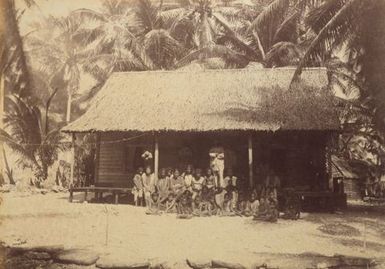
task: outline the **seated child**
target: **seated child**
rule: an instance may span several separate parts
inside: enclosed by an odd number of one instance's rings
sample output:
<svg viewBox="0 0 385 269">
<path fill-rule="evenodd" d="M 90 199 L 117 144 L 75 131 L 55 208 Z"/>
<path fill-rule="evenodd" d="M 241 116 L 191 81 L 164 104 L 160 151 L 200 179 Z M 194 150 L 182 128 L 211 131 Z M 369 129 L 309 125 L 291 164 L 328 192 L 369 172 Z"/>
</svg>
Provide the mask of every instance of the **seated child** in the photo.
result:
<svg viewBox="0 0 385 269">
<path fill-rule="evenodd" d="M 166 201 L 165 208 L 166 206 L 165 212 L 168 213 L 177 213 L 177 212 L 176 195 L 174 193 L 170 192 Z"/>
<path fill-rule="evenodd" d="M 261 200 L 258 214 L 254 216 L 254 220 L 259 220 L 271 222 L 276 222 L 278 217 L 277 203 L 275 199 L 274 198 L 274 193 L 270 193 L 270 195 L 265 199 L 266 198 L 261 198 Z"/>
<path fill-rule="evenodd" d="M 236 211 L 240 214 L 244 216 L 247 209 L 248 201 L 248 197 L 247 193 L 243 191 L 239 191 L 238 198 L 238 202 Z"/>
<path fill-rule="evenodd" d="M 180 174 L 179 170 L 177 169 L 175 169 L 173 177 L 170 181 L 170 190 L 176 195 L 182 194 L 184 186 L 184 182 L 183 178 Z"/>
<path fill-rule="evenodd" d="M 216 187 L 215 182 L 215 176 L 214 176 L 212 171 L 211 168 L 208 168 L 205 179 L 205 186 L 209 189 L 214 189 L 212 188 Z"/>
<path fill-rule="evenodd" d="M 202 190 L 203 185 L 205 180 L 203 176 L 202 177 L 201 169 L 196 169 L 195 175 L 196 176 L 192 178 L 192 190 L 193 194 L 192 199 L 194 200 L 196 196 L 199 196 Z"/>
<path fill-rule="evenodd" d="M 268 208 L 267 210 L 268 205 L 266 199 L 267 198 L 261 197 L 257 213 L 255 214 L 254 215 L 254 220 L 265 220 L 266 217 L 268 213 Z"/>
<path fill-rule="evenodd" d="M 192 195 L 190 191 L 189 190 L 185 190 L 177 199 L 177 211 L 178 215 L 188 215 L 192 214 Z"/>
<path fill-rule="evenodd" d="M 157 192 L 153 192 L 151 195 L 151 200 L 150 207 L 149 205 L 147 212 L 146 210 L 146 214 L 148 214 L 153 215 L 151 214 L 157 215 L 161 213 L 159 210 L 159 194 Z"/>
<path fill-rule="evenodd" d="M 200 216 L 201 214 L 202 200 L 200 195 L 196 195 L 195 198 L 193 195 L 192 200 L 192 209 L 193 215 Z"/>
<path fill-rule="evenodd" d="M 255 193 L 252 193 L 249 200 L 248 204 L 250 212 L 250 216 L 254 216 L 258 214 L 260 205 L 259 199 L 258 201 L 257 196 Z"/>
<path fill-rule="evenodd" d="M 232 192 L 226 192 L 224 196 L 223 207 L 223 211 L 224 215 L 231 215 L 232 211 L 233 213 L 232 206 L 232 198 L 233 200 Z"/>
<path fill-rule="evenodd" d="M 202 188 L 201 197 L 203 209 L 201 210 L 206 210 L 209 215 L 212 215 L 214 212 L 216 208 L 215 195 L 215 189 L 213 188 L 208 188 L 208 187 L 204 185 Z"/>
<path fill-rule="evenodd" d="M 285 195 L 284 214 L 282 218 L 296 220 L 300 218 L 300 212 L 301 204 L 300 197 L 296 194 L 294 189 L 287 189 Z"/>
<path fill-rule="evenodd" d="M 268 221 L 273 222 L 277 222 L 277 220 L 279 216 L 278 206 L 277 195 L 275 191 L 271 192 L 268 199 L 269 211 L 270 216 L 269 217 Z"/>
<path fill-rule="evenodd" d="M 184 188 L 187 190 L 192 191 L 192 183 L 194 179 L 194 177 L 192 173 L 193 172 L 192 165 L 188 165 L 184 174 Z"/>
<path fill-rule="evenodd" d="M 166 169 L 162 168 L 159 173 L 159 178 L 156 184 L 156 187 L 160 197 L 159 198 L 161 203 L 163 204 L 166 200 L 167 199 L 170 187 L 170 181 L 166 173 Z"/>
<path fill-rule="evenodd" d="M 142 179 L 143 169 L 142 167 L 138 167 L 138 168 L 132 180 L 133 180 L 133 184 L 132 193 L 134 196 L 134 197 L 135 206 L 139 206 L 137 205 L 143 206 L 143 194 L 144 194 L 143 190 L 143 186 Z"/>
</svg>

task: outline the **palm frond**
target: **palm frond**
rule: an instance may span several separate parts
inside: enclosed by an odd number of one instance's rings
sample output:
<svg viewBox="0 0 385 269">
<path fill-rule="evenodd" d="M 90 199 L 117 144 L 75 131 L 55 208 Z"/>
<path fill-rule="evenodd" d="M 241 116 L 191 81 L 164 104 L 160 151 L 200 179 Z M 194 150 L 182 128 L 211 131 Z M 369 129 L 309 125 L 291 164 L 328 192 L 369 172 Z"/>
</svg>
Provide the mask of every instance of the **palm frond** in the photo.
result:
<svg viewBox="0 0 385 269">
<path fill-rule="evenodd" d="M 104 14 L 90 9 L 85 8 L 81 8 L 73 11 L 70 14 L 70 16 L 77 19 L 83 23 L 87 22 L 88 21 L 96 21 L 107 22 L 108 20 Z"/>
<path fill-rule="evenodd" d="M 347 1 L 345 0 L 326 0 L 318 7 L 310 10 L 310 11 L 305 19 L 305 23 L 315 32 L 317 33 L 325 26 L 327 22 L 331 20 L 336 13 L 345 5 Z"/>
<path fill-rule="evenodd" d="M 168 68 L 172 66 L 174 62 L 182 52 L 182 47 L 177 40 L 170 36 L 168 32 L 162 29 L 160 30 L 153 30 L 149 32 L 145 35 L 143 45 L 144 43 L 144 48 L 147 54 L 154 64 L 160 68 Z"/>
<path fill-rule="evenodd" d="M 11 95 L 6 97 L 7 112 L 5 116 L 4 121 L 5 127 L 10 129 L 12 136 L 18 141 L 22 143 L 28 143 L 37 144 L 41 142 L 41 138 L 40 113 L 37 107 L 29 104 L 28 105 L 27 101 L 16 95 Z"/>
<path fill-rule="evenodd" d="M 361 9 L 363 5 L 368 4 L 367 0 L 349 0 L 323 27 L 318 34 L 313 40 L 309 46 L 305 54 L 302 58 L 293 76 L 292 83 L 298 80 L 303 68 L 312 57 L 321 51 L 325 51 L 325 43 L 332 46 L 341 41 L 345 39 L 353 30 L 356 25 L 355 20 L 357 15 L 357 11 Z"/>
<path fill-rule="evenodd" d="M 33 165 L 38 165 L 33 153 L 33 149 L 31 152 L 30 147 L 26 146 L 24 146 L 16 141 L 13 137 L 4 130 L 0 128 L 0 141 L 6 143 L 9 148 L 10 148 L 22 158 L 24 162 L 31 163 L 35 164 Z"/>
<path fill-rule="evenodd" d="M 158 9 L 154 6 L 150 0 L 139 0 L 136 9 L 136 15 L 138 19 L 140 25 L 144 32 L 146 33 L 151 30 L 155 28 L 158 18 Z"/>
<path fill-rule="evenodd" d="M 218 23 L 224 28 L 229 39 L 232 43 L 238 46 L 243 50 L 249 55 L 250 55 L 253 60 L 256 60 L 260 58 L 259 54 L 240 36 L 233 30 L 232 29 L 229 24 L 223 16 L 218 13 L 213 13 L 213 16 Z"/>
<path fill-rule="evenodd" d="M 298 20 L 300 15 L 300 11 L 295 11 L 294 13 L 284 20 L 281 24 L 277 29 L 274 35 L 274 42 L 285 41 L 291 42 L 295 42 L 296 40 L 297 35 L 296 31 Z"/>
<path fill-rule="evenodd" d="M 106 80 L 109 76 L 113 70 L 113 64 L 115 59 L 113 54 L 100 54 L 89 58 L 83 65 L 83 70 L 88 73 L 92 75 L 97 81 L 101 82 Z"/>
<path fill-rule="evenodd" d="M 188 14 L 188 11 L 184 8 L 173 8 L 175 9 L 164 10 L 159 12 L 158 17 L 162 22 L 164 28 L 169 29 L 171 28 L 175 21 L 180 20 L 183 16 L 184 18 L 187 12 Z"/>
<path fill-rule="evenodd" d="M 189 16 L 185 16 L 181 18 L 174 21 L 170 28 L 170 35 L 188 49 L 190 49 L 194 47 L 195 46 L 194 37 L 196 26 L 193 19 Z"/>
<path fill-rule="evenodd" d="M 282 19 L 284 14 L 288 8 L 289 6 L 289 0 L 274 0 L 254 19 L 249 28 L 249 31 L 258 30 L 259 30 L 264 26 L 269 24 L 274 20 Z"/>
<path fill-rule="evenodd" d="M 221 58 L 225 60 L 227 64 L 234 65 L 240 67 L 244 67 L 249 62 L 245 56 L 234 51 L 225 46 L 221 45 L 212 45 L 214 46 L 207 47 L 193 51 L 184 57 L 176 63 L 176 67 L 181 67 L 191 63 L 196 60 L 200 61 L 211 58 Z"/>
</svg>

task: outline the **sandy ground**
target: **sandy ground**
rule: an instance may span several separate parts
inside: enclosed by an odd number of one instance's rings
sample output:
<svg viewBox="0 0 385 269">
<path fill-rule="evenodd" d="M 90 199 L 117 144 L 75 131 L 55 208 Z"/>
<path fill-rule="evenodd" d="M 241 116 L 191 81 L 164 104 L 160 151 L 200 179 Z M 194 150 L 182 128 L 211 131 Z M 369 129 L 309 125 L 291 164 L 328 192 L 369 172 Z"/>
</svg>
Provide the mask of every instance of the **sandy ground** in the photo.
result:
<svg viewBox="0 0 385 269">
<path fill-rule="evenodd" d="M 77 247 L 89 248 L 98 252 L 137 257 L 175 261 L 181 261 L 187 258 L 201 260 L 222 259 L 228 261 L 248 263 L 255 262 L 259 253 L 287 253 L 296 254 L 308 252 L 330 255 L 339 254 L 372 257 L 385 257 L 385 211 L 366 212 L 362 210 L 345 212 L 341 214 L 323 214 L 319 213 L 303 214 L 299 221 L 280 220 L 276 223 L 255 222 L 251 218 L 239 217 L 197 217 L 190 219 L 178 219 L 172 214 L 165 214 L 158 216 L 144 214 L 146 209 L 127 205 L 112 205 L 81 203 L 68 203 L 68 193 L 24 195 L 13 193 L 4 193 L 2 197 L 2 204 L 0 208 L 0 240 L 9 245 L 37 246 L 42 245 L 63 245 L 69 248 Z M 322 232 L 319 227 L 332 224 L 345 224 L 355 228 L 356 232 L 352 235 L 337 234 L 333 235 Z"/>
</svg>

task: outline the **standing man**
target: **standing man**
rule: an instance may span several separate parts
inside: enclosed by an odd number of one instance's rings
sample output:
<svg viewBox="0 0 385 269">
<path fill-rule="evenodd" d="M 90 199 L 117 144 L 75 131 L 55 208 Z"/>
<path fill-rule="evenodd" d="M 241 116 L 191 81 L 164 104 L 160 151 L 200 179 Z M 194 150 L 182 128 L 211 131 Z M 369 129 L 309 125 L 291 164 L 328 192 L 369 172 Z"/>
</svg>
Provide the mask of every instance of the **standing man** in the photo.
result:
<svg viewBox="0 0 385 269">
<path fill-rule="evenodd" d="M 216 186 L 219 187 L 223 188 L 225 187 L 224 180 L 224 162 L 225 158 L 224 147 L 220 146 L 218 142 L 215 142 L 213 147 L 211 148 L 209 152 L 210 160 L 210 166 L 216 178 Z"/>
<path fill-rule="evenodd" d="M 153 174 L 150 166 L 147 166 L 145 170 L 145 173 L 143 173 L 142 178 L 144 195 L 146 204 L 150 209 L 151 207 L 151 196 L 155 191 L 155 179 L 154 172 Z"/>
</svg>

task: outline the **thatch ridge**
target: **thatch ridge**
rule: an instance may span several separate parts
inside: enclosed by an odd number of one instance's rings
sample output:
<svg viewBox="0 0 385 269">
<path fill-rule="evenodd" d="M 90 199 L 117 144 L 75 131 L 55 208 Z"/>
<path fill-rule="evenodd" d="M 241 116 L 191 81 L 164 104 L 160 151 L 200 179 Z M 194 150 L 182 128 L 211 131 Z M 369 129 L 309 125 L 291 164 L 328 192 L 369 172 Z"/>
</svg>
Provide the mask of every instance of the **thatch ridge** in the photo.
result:
<svg viewBox="0 0 385 269">
<path fill-rule="evenodd" d="M 292 130 L 298 129 L 313 130 L 334 130 L 338 128 L 339 123 L 330 98 L 319 94 L 327 91 L 319 89 L 326 86 L 327 80 L 326 70 L 318 68 L 306 69 L 303 73 L 301 87 L 312 90 L 300 96 L 302 100 L 296 95 L 288 108 L 293 111 L 282 111 L 273 98 L 278 102 L 285 104 L 290 95 L 287 89 L 295 68 L 278 68 L 276 69 L 241 69 L 219 70 L 189 71 L 163 71 L 129 72 L 114 73 L 95 97 L 88 111 L 81 117 L 64 128 L 64 132 L 92 132 L 125 131 L 207 131 L 234 130 L 269 130 L 274 131 L 279 129 Z M 324 106 L 316 106 L 315 111 L 310 107 L 304 112 L 300 110 L 308 95 L 322 100 Z M 262 110 L 260 108 L 267 105 L 270 106 Z M 280 100 L 281 94 L 284 98 Z"/>
</svg>

